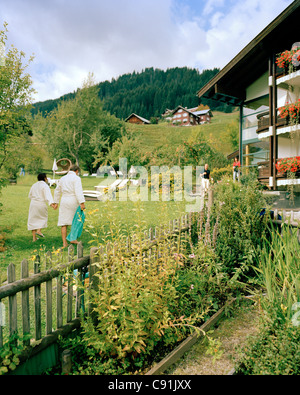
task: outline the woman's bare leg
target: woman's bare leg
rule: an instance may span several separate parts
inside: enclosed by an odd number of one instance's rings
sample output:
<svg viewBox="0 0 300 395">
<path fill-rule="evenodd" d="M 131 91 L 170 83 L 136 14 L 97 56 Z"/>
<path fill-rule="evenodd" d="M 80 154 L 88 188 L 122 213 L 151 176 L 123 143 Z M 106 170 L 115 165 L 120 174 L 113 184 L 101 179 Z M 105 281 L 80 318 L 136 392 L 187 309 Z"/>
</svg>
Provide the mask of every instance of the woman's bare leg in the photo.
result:
<svg viewBox="0 0 300 395">
<path fill-rule="evenodd" d="M 37 239 L 36 234 L 36 230 L 32 230 L 33 241 L 34 243 Z"/>
<path fill-rule="evenodd" d="M 61 232 L 63 244 L 63 247 L 67 247 L 68 245 L 66 237 L 67 237 L 67 226 L 62 226 L 61 228 Z"/>
</svg>

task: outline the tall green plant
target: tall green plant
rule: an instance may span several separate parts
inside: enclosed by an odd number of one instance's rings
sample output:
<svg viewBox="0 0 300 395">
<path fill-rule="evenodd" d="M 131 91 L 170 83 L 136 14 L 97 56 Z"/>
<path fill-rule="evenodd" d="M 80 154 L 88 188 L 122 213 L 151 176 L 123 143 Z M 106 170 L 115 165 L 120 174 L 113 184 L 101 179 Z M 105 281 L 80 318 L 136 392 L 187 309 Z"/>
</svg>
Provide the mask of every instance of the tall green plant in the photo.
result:
<svg viewBox="0 0 300 395">
<path fill-rule="evenodd" d="M 296 229 L 293 231 L 284 225 L 281 235 L 273 229 L 270 240 L 264 238 L 263 244 L 258 254 L 258 263 L 255 269 L 258 275 L 258 285 L 261 291 L 257 293 L 261 314 L 261 320 L 258 333 L 250 340 L 242 350 L 242 354 L 237 366 L 237 373 L 247 375 L 300 375 L 300 355 L 299 351 L 300 331 L 299 319 L 300 287 L 300 259 L 299 246 Z"/>
<path fill-rule="evenodd" d="M 286 226 L 284 226 L 280 235 L 278 232 L 273 232 L 270 242 L 266 238 L 259 255 L 259 265 L 256 269 L 259 274 L 259 280 L 261 285 L 266 291 L 266 297 L 261 300 L 265 311 L 270 313 L 275 312 L 280 319 L 291 321 L 294 314 L 293 306 L 300 301 L 300 257 L 299 244 L 297 236 L 297 229 L 290 229 Z"/>
<path fill-rule="evenodd" d="M 224 271 L 232 275 L 239 276 L 245 274 L 249 274 L 256 255 L 256 249 L 261 244 L 262 236 L 266 231 L 266 225 L 268 220 L 268 216 L 261 216 L 262 209 L 266 207 L 266 203 L 256 181 L 245 184 L 235 182 L 230 179 L 225 177 L 214 189 L 215 193 L 214 205 L 211 217 L 213 226 L 218 220 L 217 233 L 215 236 L 215 252 L 223 264 Z"/>
</svg>

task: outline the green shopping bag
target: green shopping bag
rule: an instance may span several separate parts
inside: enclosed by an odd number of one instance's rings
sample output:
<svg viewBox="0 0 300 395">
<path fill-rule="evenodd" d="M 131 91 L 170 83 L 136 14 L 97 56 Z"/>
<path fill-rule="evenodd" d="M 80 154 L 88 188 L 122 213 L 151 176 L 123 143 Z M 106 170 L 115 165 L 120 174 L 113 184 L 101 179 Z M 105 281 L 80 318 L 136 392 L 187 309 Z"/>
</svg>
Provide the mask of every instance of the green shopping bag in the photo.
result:
<svg viewBox="0 0 300 395">
<path fill-rule="evenodd" d="M 67 238 L 68 241 L 71 242 L 76 240 L 81 236 L 85 219 L 85 215 L 83 210 L 81 210 L 80 206 L 79 206 L 76 211 L 72 222 L 71 230 Z"/>
</svg>

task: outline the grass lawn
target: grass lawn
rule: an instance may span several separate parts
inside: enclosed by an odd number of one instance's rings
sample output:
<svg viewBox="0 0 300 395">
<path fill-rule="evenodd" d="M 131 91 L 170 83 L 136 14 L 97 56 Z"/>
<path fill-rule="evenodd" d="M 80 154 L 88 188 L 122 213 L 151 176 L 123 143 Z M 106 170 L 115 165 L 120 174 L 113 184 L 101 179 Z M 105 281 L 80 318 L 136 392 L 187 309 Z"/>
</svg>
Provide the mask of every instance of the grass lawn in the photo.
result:
<svg viewBox="0 0 300 395">
<path fill-rule="evenodd" d="M 0 253 L 0 282 L 6 280 L 6 269 L 9 263 L 14 262 L 17 267 L 17 280 L 21 261 L 24 259 L 29 259 L 39 251 L 50 251 L 62 247 L 62 242 L 59 228 L 57 226 L 58 212 L 49 207 L 48 224 L 48 228 L 43 231 L 45 238 L 33 243 L 31 232 L 27 230 L 27 220 L 30 201 L 27 196 L 32 185 L 36 180 L 35 176 L 26 175 L 25 177 L 19 177 L 16 185 L 10 185 L 3 189 L 0 200 L 3 205 L 0 220 L 0 233 L 5 234 L 6 239 L 5 244 L 6 250 Z M 145 229 L 157 226 L 162 223 L 166 223 L 171 219 L 178 218 L 185 213 L 185 202 L 141 202 L 138 210 L 138 204 L 130 201 L 124 202 L 110 202 L 106 203 L 102 202 L 86 201 L 86 223 L 91 220 L 98 229 L 98 236 L 100 236 L 100 241 L 106 238 L 105 232 L 107 232 L 111 222 L 127 227 L 133 227 L 138 221 L 139 214 L 140 212 L 141 222 Z M 85 223 L 84 231 L 80 239 L 83 243 L 84 249 L 84 255 L 88 255 L 90 248 L 94 245 L 89 242 L 94 238 L 86 231 L 87 227 Z M 94 189 L 95 185 L 99 184 L 99 180 L 94 177 L 82 177 L 83 189 Z"/>
</svg>

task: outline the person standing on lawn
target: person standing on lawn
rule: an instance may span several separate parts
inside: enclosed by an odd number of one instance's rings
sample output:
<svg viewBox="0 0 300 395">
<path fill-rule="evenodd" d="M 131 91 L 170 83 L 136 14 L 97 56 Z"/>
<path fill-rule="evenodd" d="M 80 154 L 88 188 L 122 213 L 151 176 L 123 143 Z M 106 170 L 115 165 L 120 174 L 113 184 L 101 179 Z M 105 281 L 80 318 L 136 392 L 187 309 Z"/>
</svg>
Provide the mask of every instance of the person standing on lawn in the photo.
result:
<svg viewBox="0 0 300 395">
<path fill-rule="evenodd" d="M 235 157 L 233 165 L 233 181 L 239 180 L 240 173 L 240 169 L 241 165 L 240 162 L 237 157 Z"/>
<path fill-rule="evenodd" d="M 48 206 L 52 206 L 55 210 L 57 208 L 54 202 L 48 182 L 47 177 L 45 173 L 41 173 L 37 176 L 38 180 L 31 188 L 28 196 L 31 201 L 29 209 L 28 222 L 27 224 L 28 230 L 32 230 L 33 242 L 37 241 L 37 236 L 44 237 L 44 236 L 40 230 L 47 227 L 48 217 Z"/>
<path fill-rule="evenodd" d="M 80 169 L 78 165 L 72 165 L 67 175 L 63 176 L 60 180 L 56 189 L 54 193 L 54 201 L 57 208 L 60 201 L 58 224 L 61 228 L 61 232 L 63 244 L 63 248 L 68 246 L 67 239 L 67 228 L 72 225 L 73 219 L 77 209 L 80 205 L 81 211 L 85 210 L 85 199 L 83 193 L 82 185 L 80 177 L 78 176 Z M 78 245 L 78 240 L 75 240 L 70 242 Z"/>
<path fill-rule="evenodd" d="M 201 175 L 203 176 L 202 180 L 202 184 L 205 194 L 208 191 L 210 182 L 210 171 L 207 163 L 204 167 L 204 171 Z"/>
</svg>

